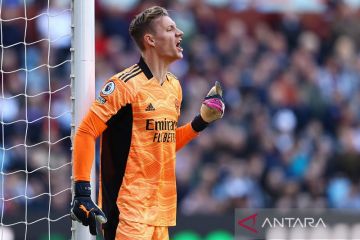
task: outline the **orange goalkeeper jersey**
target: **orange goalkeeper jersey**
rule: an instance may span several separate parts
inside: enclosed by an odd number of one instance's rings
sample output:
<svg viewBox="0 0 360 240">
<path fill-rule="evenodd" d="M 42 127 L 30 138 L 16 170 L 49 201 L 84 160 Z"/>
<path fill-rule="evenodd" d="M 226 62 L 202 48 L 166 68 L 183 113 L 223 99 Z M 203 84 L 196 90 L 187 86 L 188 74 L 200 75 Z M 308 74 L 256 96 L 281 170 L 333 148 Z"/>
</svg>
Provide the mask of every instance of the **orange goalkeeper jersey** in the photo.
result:
<svg viewBox="0 0 360 240">
<path fill-rule="evenodd" d="M 95 113 L 97 119 L 101 119 L 101 123 L 107 123 L 101 138 L 101 152 L 99 204 L 109 219 L 108 228 L 116 228 L 119 217 L 131 221 L 158 226 L 171 226 L 176 224 L 176 203 L 175 160 L 176 151 L 197 135 L 190 123 L 178 128 L 178 120 L 180 113 L 180 106 L 182 99 L 182 93 L 179 81 L 169 72 L 166 77 L 166 81 L 161 85 L 153 76 L 142 57 L 139 63 L 117 74 L 107 81 L 99 96 L 92 106 L 90 114 Z M 75 180 L 88 180 L 90 173 L 89 167 L 84 167 L 80 162 L 81 154 L 76 146 L 74 170 Z"/>
</svg>

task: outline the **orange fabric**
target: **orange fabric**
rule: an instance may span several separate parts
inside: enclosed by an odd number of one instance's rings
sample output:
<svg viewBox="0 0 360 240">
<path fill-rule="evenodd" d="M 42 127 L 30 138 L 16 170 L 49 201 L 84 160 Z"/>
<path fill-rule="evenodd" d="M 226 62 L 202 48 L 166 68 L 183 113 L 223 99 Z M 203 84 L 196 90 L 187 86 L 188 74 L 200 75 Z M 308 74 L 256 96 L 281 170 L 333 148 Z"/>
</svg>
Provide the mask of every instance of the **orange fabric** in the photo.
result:
<svg viewBox="0 0 360 240">
<path fill-rule="evenodd" d="M 74 171 L 74 178 L 76 182 L 80 180 L 85 181 L 90 181 L 90 176 L 93 160 L 95 156 L 95 141 L 98 136 L 106 129 L 106 124 L 95 114 L 90 110 L 79 126 L 75 136 L 74 143 L 73 159 Z"/>
<path fill-rule="evenodd" d="M 199 133 L 193 130 L 191 123 L 187 123 L 187 124 L 176 129 L 176 151 L 180 150 L 180 149 L 188 143 L 197 136 L 198 136 Z"/>
<path fill-rule="evenodd" d="M 182 96 L 180 83 L 171 73 L 167 74 L 167 79 L 162 85 L 139 63 L 115 75 L 107 81 L 96 101 L 91 105 L 91 110 L 97 117 L 95 121 L 91 116 L 91 121 L 85 119 L 85 126 L 81 125 L 76 138 L 74 163 L 75 179 L 80 180 L 88 180 L 94 154 L 94 149 L 89 147 L 94 145 L 95 138 L 108 126 L 101 140 L 101 164 L 116 162 L 119 157 L 114 156 L 116 149 L 123 148 L 118 142 L 109 142 L 103 145 L 109 138 L 107 133 L 116 134 L 116 128 L 112 129 L 114 121 L 120 126 L 126 122 L 118 115 L 123 107 L 131 111 L 131 138 L 128 155 L 121 158 L 126 160 L 125 173 L 115 168 L 109 170 L 112 174 L 106 171 L 105 167 L 102 167 L 100 178 L 100 185 L 113 174 L 121 177 L 122 182 L 119 190 L 110 183 L 106 185 L 117 192 L 116 204 L 123 220 L 155 226 L 174 226 L 176 222 L 176 213 L 177 203 L 175 169 L 176 150 L 182 147 L 197 135 L 190 124 L 177 128 Z M 102 207 L 111 205 L 111 198 L 100 190 L 99 198 L 102 202 Z"/>
<path fill-rule="evenodd" d="M 100 95 L 91 107 L 91 110 L 101 119 L 106 122 L 114 115 L 123 107 L 128 104 L 134 101 L 135 95 L 139 86 L 131 85 L 133 84 L 128 84 L 118 78 L 121 73 L 114 76 L 108 80 L 103 89 L 100 93 Z M 109 91 L 104 91 L 105 87 L 109 85 Z M 124 71 L 131 71 L 134 67 L 133 66 Z M 99 98 L 103 100 L 103 102 L 100 101 Z M 132 71 L 136 71 L 136 67 L 135 70 Z"/>
<path fill-rule="evenodd" d="M 176 131 L 178 119 L 180 114 L 181 94 L 181 88 L 179 82 L 171 74 L 167 74 L 167 79 L 161 86 L 155 78 L 148 79 L 144 73 L 140 73 L 128 81 L 123 81 L 121 75 L 130 76 L 132 72 L 137 72 L 138 67 L 136 65 L 116 75 L 106 83 L 104 88 L 113 81 L 115 88 L 110 94 L 99 94 L 106 101 L 94 103 L 91 108 L 105 123 L 126 104 L 131 104 L 133 121 L 130 151 L 128 155 L 124 177 L 118 194 L 117 203 L 122 219 L 157 226 L 163 226 L 176 225 L 176 186 L 175 169 L 176 147 Z"/>
<path fill-rule="evenodd" d="M 122 219 L 121 218 L 116 231 L 116 240 L 167 240 L 169 239 L 168 228 L 167 226 L 153 226 L 141 223 L 127 221 Z"/>
</svg>

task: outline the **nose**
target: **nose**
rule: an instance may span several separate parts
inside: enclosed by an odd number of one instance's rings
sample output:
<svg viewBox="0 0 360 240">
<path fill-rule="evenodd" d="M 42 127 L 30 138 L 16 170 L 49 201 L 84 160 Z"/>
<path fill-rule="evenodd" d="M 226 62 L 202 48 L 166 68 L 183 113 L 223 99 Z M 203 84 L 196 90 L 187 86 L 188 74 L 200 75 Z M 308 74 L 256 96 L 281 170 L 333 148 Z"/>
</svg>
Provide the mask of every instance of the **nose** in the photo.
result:
<svg viewBox="0 0 360 240">
<path fill-rule="evenodd" d="M 182 37 L 184 34 L 183 30 L 182 32 L 178 27 L 177 30 L 176 34 L 178 37 Z"/>
</svg>

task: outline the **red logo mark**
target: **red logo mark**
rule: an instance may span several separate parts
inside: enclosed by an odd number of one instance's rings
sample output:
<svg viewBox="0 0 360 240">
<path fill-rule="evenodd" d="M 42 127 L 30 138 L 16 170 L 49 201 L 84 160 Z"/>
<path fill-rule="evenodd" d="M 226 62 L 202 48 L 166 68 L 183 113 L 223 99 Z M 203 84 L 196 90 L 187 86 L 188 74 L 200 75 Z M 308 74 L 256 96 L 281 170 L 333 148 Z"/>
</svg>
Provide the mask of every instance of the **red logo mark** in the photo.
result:
<svg viewBox="0 0 360 240">
<path fill-rule="evenodd" d="M 238 221 L 238 224 L 242 227 L 254 233 L 255 233 L 259 232 L 254 228 L 253 228 L 256 224 L 256 218 L 258 214 L 256 213 L 254 214 L 249 216 Z M 245 224 L 245 222 L 250 221 L 248 220 L 252 220 L 251 226 Z"/>
</svg>

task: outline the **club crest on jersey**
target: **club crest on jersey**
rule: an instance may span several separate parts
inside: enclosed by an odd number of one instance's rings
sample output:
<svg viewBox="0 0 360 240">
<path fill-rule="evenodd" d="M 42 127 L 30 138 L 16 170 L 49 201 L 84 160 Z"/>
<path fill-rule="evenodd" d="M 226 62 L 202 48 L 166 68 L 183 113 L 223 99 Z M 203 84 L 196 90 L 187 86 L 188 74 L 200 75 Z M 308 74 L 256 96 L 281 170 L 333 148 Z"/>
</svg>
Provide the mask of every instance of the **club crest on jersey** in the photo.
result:
<svg viewBox="0 0 360 240">
<path fill-rule="evenodd" d="M 103 88 L 101 92 L 104 95 L 108 95 L 112 93 L 114 91 L 115 87 L 115 83 L 111 81 L 107 83 Z"/>
</svg>

